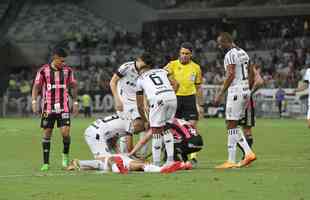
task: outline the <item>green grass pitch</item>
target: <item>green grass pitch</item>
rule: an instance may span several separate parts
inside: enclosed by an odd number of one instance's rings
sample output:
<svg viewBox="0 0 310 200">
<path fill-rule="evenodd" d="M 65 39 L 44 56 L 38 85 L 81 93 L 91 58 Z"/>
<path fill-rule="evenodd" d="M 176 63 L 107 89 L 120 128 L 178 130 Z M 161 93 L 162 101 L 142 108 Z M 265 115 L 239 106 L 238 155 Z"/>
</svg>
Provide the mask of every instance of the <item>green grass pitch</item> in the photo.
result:
<svg viewBox="0 0 310 200">
<path fill-rule="evenodd" d="M 254 148 L 258 158 L 249 168 L 236 169 L 221 171 L 215 170 L 214 166 L 224 161 L 227 157 L 225 124 L 223 119 L 203 119 L 199 125 L 201 134 L 203 135 L 206 147 L 199 155 L 199 168 L 191 171 L 178 172 L 170 175 L 134 173 L 128 175 L 108 174 L 100 174 L 93 172 L 66 172 L 61 169 L 61 159 L 62 141 L 58 130 L 54 131 L 52 146 L 50 171 L 46 173 L 39 172 L 42 158 L 41 147 L 41 132 L 38 118 L 18 119 L 10 119 L 0 118 L 0 200 L 74 200 L 78 199 L 85 200 L 99 199 L 114 200 L 122 199 L 127 200 L 147 200 L 151 199 L 166 200 L 191 200 L 217 200 L 221 199 L 226 200 L 303 200 L 310 199 L 310 132 L 304 120 L 290 120 L 262 119 L 257 121 L 257 126 L 254 130 Z M 72 119 L 72 135 L 71 158 L 91 159 L 91 155 L 84 141 L 83 134 L 84 130 L 93 119 Z"/>
</svg>

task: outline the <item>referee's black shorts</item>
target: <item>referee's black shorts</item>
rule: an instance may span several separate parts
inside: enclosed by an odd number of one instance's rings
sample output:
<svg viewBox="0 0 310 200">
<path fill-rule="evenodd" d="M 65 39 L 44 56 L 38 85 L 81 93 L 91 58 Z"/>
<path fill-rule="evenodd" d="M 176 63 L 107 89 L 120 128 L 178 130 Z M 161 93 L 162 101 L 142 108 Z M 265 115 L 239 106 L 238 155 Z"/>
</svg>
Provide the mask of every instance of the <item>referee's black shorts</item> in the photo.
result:
<svg viewBox="0 0 310 200">
<path fill-rule="evenodd" d="M 196 97 L 195 95 L 192 95 L 188 96 L 177 96 L 177 110 L 175 116 L 177 118 L 187 120 L 198 120 L 199 118 L 197 109 L 196 104 Z"/>
<path fill-rule="evenodd" d="M 255 125 L 255 103 L 251 95 L 249 102 L 247 102 L 247 105 L 245 110 L 245 114 L 244 118 L 243 118 L 239 121 L 239 125 L 247 127 L 254 127 Z"/>
</svg>

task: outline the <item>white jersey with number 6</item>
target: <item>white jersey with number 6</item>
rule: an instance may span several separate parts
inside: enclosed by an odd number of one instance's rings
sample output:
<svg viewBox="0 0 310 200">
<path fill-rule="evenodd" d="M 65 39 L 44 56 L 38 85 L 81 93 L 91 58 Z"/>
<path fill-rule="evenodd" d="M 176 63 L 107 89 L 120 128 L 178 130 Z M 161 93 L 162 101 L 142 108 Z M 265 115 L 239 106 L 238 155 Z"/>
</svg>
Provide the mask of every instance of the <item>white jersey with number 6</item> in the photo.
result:
<svg viewBox="0 0 310 200">
<path fill-rule="evenodd" d="M 177 105 L 176 95 L 172 87 L 168 78 L 168 71 L 161 69 L 153 69 L 145 72 L 140 75 L 137 82 L 137 93 L 141 93 L 145 94 L 147 99 L 149 103 L 149 121 L 151 127 L 160 127 L 165 126 L 167 122 L 171 122 L 175 114 Z"/>
<path fill-rule="evenodd" d="M 235 77 L 228 89 L 227 99 L 226 106 L 226 120 L 239 120 L 243 118 L 245 113 L 245 109 L 246 103 L 250 95 L 248 76 L 248 72 L 249 58 L 248 54 L 242 49 L 237 47 L 234 47 L 226 53 L 224 60 L 224 66 L 226 71 L 229 64 L 230 65 L 235 65 Z"/>
</svg>

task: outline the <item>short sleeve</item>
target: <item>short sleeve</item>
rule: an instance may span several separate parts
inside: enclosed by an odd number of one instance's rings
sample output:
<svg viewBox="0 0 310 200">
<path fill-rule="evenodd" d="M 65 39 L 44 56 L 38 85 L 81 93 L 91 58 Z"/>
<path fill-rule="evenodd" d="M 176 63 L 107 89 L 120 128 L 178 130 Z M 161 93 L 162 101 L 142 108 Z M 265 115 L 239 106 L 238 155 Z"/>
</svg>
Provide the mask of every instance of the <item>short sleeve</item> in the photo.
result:
<svg viewBox="0 0 310 200">
<path fill-rule="evenodd" d="M 37 73 L 35 79 L 34 84 L 39 85 L 43 85 L 43 71 L 41 68 Z"/>
<path fill-rule="evenodd" d="M 195 84 L 198 85 L 200 85 L 202 82 L 202 74 L 200 66 L 198 64 L 197 68 Z"/>
<path fill-rule="evenodd" d="M 128 72 L 130 69 L 130 64 L 126 63 L 122 65 L 117 69 L 116 74 L 121 78 L 125 76 Z"/>
<path fill-rule="evenodd" d="M 303 78 L 303 81 L 309 83 L 310 75 L 310 69 L 307 69 L 305 74 Z"/>
<path fill-rule="evenodd" d="M 139 78 L 138 78 L 136 86 L 136 94 L 138 95 L 142 95 L 143 93 L 143 88 L 141 83 L 141 79 Z"/>
<path fill-rule="evenodd" d="M 173 64 L 170 62 L 163 68 L 167 71 L 168 75 L 168 76 L 173 75 Z"/>
<path fill-rule="evenodd" d="M 69 84 L 73 85 L 77 83 L 77 82 L 74 75 L 74 71 L 70 68 Z"/>
</svg>

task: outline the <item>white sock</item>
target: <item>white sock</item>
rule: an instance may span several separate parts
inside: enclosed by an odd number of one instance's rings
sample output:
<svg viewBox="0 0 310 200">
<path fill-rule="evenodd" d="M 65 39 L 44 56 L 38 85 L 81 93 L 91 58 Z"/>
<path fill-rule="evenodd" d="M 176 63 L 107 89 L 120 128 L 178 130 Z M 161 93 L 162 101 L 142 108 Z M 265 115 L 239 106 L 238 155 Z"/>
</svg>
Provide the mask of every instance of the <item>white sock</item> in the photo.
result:
<svg viewBox="0 0 310 200">
<path fill-rule="evenodd" d="M 100 167 L 101 164 L 102 166 L 102 162 L 99 160 L 80 160 L 79 163 L 81 169 L 88 169 L 90 168 L 95 169 L 99 169 Z"/>
<path fill-rule="evenodd" d="M 114 162 L 112 165 L 112 172 L 119 173 L 120 172 L 116 164 Z"/>
<path fill-rule="evenodd" d="M 140 152 L 143 157 L 146 157 L 147 155 L 149 145 L 148 144 L 150 143 L 147 143 L 141 147 Z M 139 134 L 140 136 L 140 140 L 144 137 L 145 133 L 146 132 L 140 132 Z"/>
<path fill-rule="evenodd" d="M 128 153 L 127 150 L 128 152 L 127 143 L 127 138 L 125 137 L 121 137 L 120 140 L 119 144 L 120 143 L 119 147 L 120 145 L 120 152 L 123 153 Z"/>
<path fill-rule="evenodd" d="M 231 162 L 235 163 L 236 161 L 236 147 L 237 143 L 236 136 L 238 132 L 237 129 L 228 129 L 228 141 L 227 145 L 228 151 L 228 161 Z"/>
<path fill-rule="evenodd" d="M 167 154 L 167 164 L 168 164 L 174 161 L 174 139 L 172 134 L 169 130 L 168 128 L 166 131 L 165 129 L 164 135 L 163 135 L 165 147 Z"/>
<path fill-rule="evenodd" d="M 160 172 L 161 168 L 161 167 L 150 164 L 145 164 L 143 170 L 144 168 L 144 172 Z"/>
<path fill-rule="evenodd" d="M 152 152 L 153 160 L 153 164 L 157 166 L 160 166 L 161 157 L 162 141 L 162 136 L 159 134 L 153 134 L 152 143 Z"/>
<path fill-rule="evenodd" d="M 252 153 L 252 151 L 247 142 L 247 141 L 244 136 L 243 132 L 241 128 L 238 128 L 239 132 L 238 130 L 237 139 L 237 141 L 244 151 L 246 155 L 250 153 Z"/>
</svg>

